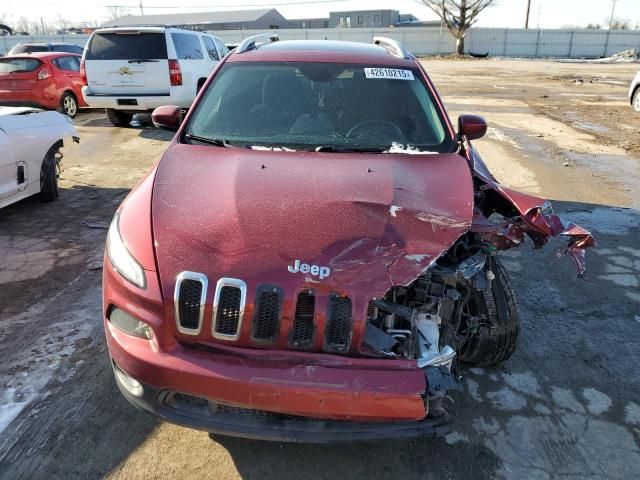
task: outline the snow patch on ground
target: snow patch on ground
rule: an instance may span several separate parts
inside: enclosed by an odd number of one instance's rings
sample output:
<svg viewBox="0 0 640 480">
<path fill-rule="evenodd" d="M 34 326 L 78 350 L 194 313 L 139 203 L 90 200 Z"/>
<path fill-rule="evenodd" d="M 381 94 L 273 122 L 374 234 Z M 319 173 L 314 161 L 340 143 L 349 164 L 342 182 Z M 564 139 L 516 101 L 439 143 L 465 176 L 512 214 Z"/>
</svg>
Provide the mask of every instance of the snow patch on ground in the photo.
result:
<svg viewBox="0 0 640 480">
<path fill-rule="evenodd" d="M 607 411 L 611 408 L 612 402 L 610 398 L 605 394 L 593 388 L 585 388 L 582 392 L 582 396 L 586 399 L 587 403 L 587 410 L 594 415 L 598 415 Z"/>
<path fill-rule="evenodd" d="M 0 433 L 6 429 L 24 409 L 30 405 L 47 397 L 50 393 L 46 388 L 47 384 L 56 377 L 61 381 L 70 378 L 76 368 L 60 373 L 58 371 L 62 363 L 74 353 L 79 340 L 85 346 L 91 343 L 94 336 L 100 332 L 101 304 L 100 288 L 91 289 L 77 288 L 87 281 L 84 273 L 70 283 L 65 290 L 17 315 L 0 319 L 0 339 L 19 338 L 18 343 L 0 345 L 3 359 L 0 369 L 0 382 L 3 386 L 3 390 L 0 394 Z"/>
</svg>

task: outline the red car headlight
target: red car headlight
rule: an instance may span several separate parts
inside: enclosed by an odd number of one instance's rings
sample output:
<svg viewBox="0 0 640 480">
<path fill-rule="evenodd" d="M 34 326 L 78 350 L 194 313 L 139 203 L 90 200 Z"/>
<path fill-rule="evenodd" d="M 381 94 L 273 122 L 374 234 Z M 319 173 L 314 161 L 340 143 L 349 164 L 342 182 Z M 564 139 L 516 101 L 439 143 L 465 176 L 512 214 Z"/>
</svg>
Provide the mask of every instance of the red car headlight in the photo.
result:
<svg viewBox="0 0 640 480">
<path fill-rule="evenodd" d="M 129 252 L 120 234 L 119 227 L 119 213 L 116 213 L 111 223 L 107 237 L 106 248 L 108 257 L 114 269 L 124 278 L 141 289 L 146 289 L 146 277 L 143 268 Z"/>
</svg>

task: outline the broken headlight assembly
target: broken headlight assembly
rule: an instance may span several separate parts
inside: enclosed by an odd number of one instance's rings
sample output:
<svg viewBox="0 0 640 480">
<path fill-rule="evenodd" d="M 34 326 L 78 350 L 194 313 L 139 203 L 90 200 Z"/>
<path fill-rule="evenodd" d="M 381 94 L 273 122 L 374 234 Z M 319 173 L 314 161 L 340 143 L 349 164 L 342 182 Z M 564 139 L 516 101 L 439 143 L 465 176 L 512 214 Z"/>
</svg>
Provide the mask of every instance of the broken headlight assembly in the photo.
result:
<svg viewBox="0 0 640 480">
<path fill-rule="evenodd" d="M 106 247 L 107 255 L 113 268 L 124 278 L 136 286 L 142 289 L 146 289 L 146 278 L 143 268 L 129 252 L 121 236 L 119 228 L 119 213 L 115 213 L 107 235 Z"/>
</svg>

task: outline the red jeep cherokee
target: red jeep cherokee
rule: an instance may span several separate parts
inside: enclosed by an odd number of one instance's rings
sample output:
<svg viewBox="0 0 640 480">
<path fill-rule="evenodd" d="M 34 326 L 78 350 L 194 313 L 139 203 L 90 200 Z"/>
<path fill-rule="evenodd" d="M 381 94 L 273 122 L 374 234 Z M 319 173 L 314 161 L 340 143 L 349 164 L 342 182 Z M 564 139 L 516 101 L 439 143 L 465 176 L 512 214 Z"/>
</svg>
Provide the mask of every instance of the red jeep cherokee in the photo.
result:
<svg viewBox="0 0 640 480">
<path fill-rule="evenodd" d="M 514 352 L 518 334 L 518 313 L 508 278 L 495 256 L 496 251 L 521 244 L 526 234 L 539 247 L 551 236 L 568 236 L 567 252 L 584 272 L 584 249 L 595 243 L 589 233 L 573 224 L 565 227 L 546 201 L 502 187 L 491 175 L 469 141 L 484 134 L 487 126 L 480 117 L 462 116 L 455 131 L 422 65 L 396 41 L 376 37 L 373 45 L 324 41 L 277 42 L 274 36 L 249 37 L 215 69 L 183 123 L 179 107 L 159 107 L 152 116 L 157 126 L 178 131 L 163 157 L 123 202 L 109 229 L 104 270 L 104 322 L 117 385 L 130 402 L 169 421 L 223 434 L 270 439 L 313 442 L 419 436 L 445 432 L 452 418 L 446 392 L 457 385 L 459 361 L 484 366 L 505 360 Z"/>
</svg>

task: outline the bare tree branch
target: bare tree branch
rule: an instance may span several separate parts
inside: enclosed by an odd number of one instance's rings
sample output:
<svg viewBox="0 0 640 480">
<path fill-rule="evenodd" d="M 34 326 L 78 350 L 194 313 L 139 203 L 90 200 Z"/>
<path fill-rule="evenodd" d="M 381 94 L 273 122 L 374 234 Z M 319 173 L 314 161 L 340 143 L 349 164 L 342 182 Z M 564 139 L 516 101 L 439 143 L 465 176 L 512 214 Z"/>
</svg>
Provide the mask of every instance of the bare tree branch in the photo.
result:
<svg viewBox="0 0 640 480">
<path fill-rule="evenodd" d="M 464 38 L 468 29 L 477 21 L 479 15 L 487 8 L 496 4 L 496 0 L 417 0 L 421 3 L 434 12 L 457 40 L 457 53 L 462 55 L 464 52 Z"/>
<path fill-rule="evenodd" d="M 127 7 L 117 6 L 107 6 L 106 8 L 108 15 L 109 20 L 115 20 L 129 14 L 129 11 Z"/>
</svg>

